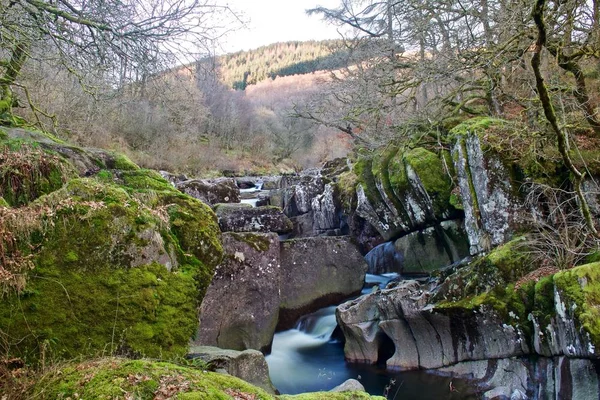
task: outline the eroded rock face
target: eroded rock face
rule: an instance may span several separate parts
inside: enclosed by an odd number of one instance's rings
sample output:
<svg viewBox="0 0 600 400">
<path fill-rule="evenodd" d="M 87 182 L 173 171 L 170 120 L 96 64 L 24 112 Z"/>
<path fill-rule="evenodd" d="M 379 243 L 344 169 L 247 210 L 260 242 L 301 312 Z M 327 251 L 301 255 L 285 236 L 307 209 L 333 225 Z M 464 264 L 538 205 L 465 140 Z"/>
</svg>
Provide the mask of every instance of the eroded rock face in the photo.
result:
<svg viewBox="0 0 600 400">
<path fill-rule="evenodd" d="M 217 268 L 213 279 L 201 304 L 199 329 L 194 343 L 198 345 L 206 345 L 235 350 L 253 349 L 264 350 L 270 346 L 278 318 L 280 303 L 280 253 L 278 236 L 274 233 L 224 233 L 222 237 L 225 254 L 223 261 Z"/>
<path fill-rule="evenodd" d="M 395 354 L 385 362 L 388 367 L 397 367 L 405 369 L 437 368 L 466 360 L 478 360 L 492 358 L 500 358 L 526 354 L 528 348 L 521 331 L 505 324 L 492 310 L 430 310 L 424 309 L 430 294 L 415 281 L 402 281 L 397 286 L 363 296 L 356 300 L 339 305 L 336 314 L 337 320 L 346 338 L 345 353 L 349 361 L 374 363 L 382 360 L 378 360 L 379 348 L 385 335 L 394 342 Z"/>
<path fill-rule="evenodd" d="M 287 216 L 283 214 L 280 208 L 271 206 L 252 207 L 246 204 L 239 204 L 231 205 L 221 204 L 214 208 L 218 218 L 220 228 L 224 232 L 276 232 L 281 234 L 290 232 L 293 228 L 293 224 Z"/>
<path fill-rule="evenodd" d="M 300 316 L 324 306 L 334 304 L 358 292 L 362 289 L 367 268 L 367 264 L 355 246 L 350 241 L 349 237 L 315 237 L 283 241 L 281 251 L 281 305 L 279 326 L 283 329 L 291 327 Z"/>
<path fill-rule="evenodd" d="M 592 361 L 584 359 L 573 359 L 565 357 L 539 358 L 535 360 L 518 358 L 465 362 L 440 369 L 440 373 L 447 373 L 460 378 L 465 378 L 483 389 L 482 399 L 553 399 L 557 400 L 574 399 L 595 399 L 600 397 L 598 374 L 596 364 Z"/>
<path fill-rule="evenodd" d="M 210 205 L 213 205 L 219 203 L 239 203 L 240 199 L 240 191 L 236 184 L 234 179 L 228 178 L 220 178 L 213 180 L 204 180 L 194 179 L 176 183 L 176 187 L 181 191 Z"/>
<path fill-rule="evenodd" d="M 209 346 L 192 346 L 187 358 L 196 359 L 200 359 L 208 364 L 208 369 L 217 372 L 223 372 L 241 379 L 259 387 L 274 395 L 275 389 L 269 377 L 269 370 L 264 356 L 260 351 L 248 349 L 250 350 L 239 351 Z"/>
<path fill-rule="evenodd" d="M 458 138 L 453 150 L 453 154 L 465 216 L 465 226 L 471 246 L 471 254 L 475 254 L 489 249 L 505 242 L 510 238 L 516 226 L 523 219 L 521 215 L 522 202 L 513 195 L 516 191 L 509 171 L 498 156 L 492 152 L 483 152 L 479 136 L 475 134 L 469 134 Z"/>
</svg>

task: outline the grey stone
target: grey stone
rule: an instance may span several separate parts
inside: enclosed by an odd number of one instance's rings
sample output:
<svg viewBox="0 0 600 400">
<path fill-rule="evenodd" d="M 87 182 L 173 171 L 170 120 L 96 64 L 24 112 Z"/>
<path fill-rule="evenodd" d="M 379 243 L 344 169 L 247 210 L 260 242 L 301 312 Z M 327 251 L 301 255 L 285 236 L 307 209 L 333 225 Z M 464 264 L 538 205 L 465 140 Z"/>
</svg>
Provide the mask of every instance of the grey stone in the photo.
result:
<svg viewBox="0 0 600 400">
<path fill-rule="evenodd" d="M 270 206 L 252 207 L 248 207 L 248 205 L 241 206 L 224 206 L 220 205 L 214 208 L 220 227 L 223 232 L 276 232 L 281 234 L 292 231 L 293 225 L 289 218 L 277 207 Z"/>
<path fill-rule="evenodd" d="M 218 372 L 225 372 L 230 375 L 234 376 L 259 387 L 274 395 L 275 389 L 270 379 L 268 367 L 264 356 L 261 352 L 254 350 L 239 351 L 223 349 L 211 346 L 192 346 L 187 358 L 196 359 L 200 359 L 207 363 L 209 369 Z"/>
<path fill-rule="evenodd" d="M 208 204 L 213 205 L 219 203 L 239 203 L 240 199 L 240 191 L 233 179 L 229 178 L 221 178 L 213 180 L 204 180 L 194 179 L 176 183 L 176 187 L 181 191 Z"/>
<path fill-rule="evenodd" d="M 200 312 L 200 323 L 194 344 L 207 345 L 238 350 L 250 349 L 265 350 L 270 346 L 277 322 L 280 302 L 279 294 L 280 280 L 280 253 L 278 236 L 274 233 L 267 234 L 253 233 L 223 233 L 223 243 L 225 254 L 223 261 L 217 268 L 213 279 L 202 302 Z"/>
<path fill-rule="evenodd" d="M 364 386 L 357 380 L 353 379 L 349 379 L 332 389 L 331 392 L 337 392 L 358 391 L 363 391 L 364 393 L 365 389 Z"/>
<path fill-rule="evenodd" d="M 325 306 L 335 304 L 351 295 L 359 293 L 363 286 L 367 265 L 362 256 L 348 237 L 315 237 L 283 241 L 281 248 L 281 268 L 282 272 L 280 322 L 280 327 L 291 327 L 300 316 Z"/>
</svg>

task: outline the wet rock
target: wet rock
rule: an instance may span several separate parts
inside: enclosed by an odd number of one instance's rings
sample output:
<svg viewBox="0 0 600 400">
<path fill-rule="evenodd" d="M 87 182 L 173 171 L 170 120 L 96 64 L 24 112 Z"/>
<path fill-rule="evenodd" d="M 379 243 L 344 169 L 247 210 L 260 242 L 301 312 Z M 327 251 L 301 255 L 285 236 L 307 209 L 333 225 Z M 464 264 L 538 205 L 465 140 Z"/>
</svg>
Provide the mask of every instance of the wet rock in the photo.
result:
<svg viewBox="0 0 600 400">
<path fill-rule="evenodd" d="M 325 185 L 323 192 L 312 199 L 311 206 L 313 213 L 313 230 L 315 230 L 317 234 L 323 233 L 337 229 L 339 229 L 340 225 L 341 208 L 338 195 L 336 193 L 334 184 L 329 183 Z"/>
<path fill-rule="evenodd" d="M 365 391 L 364 387 L 358 380 L 354 379 L 349 379 L 332 389 L 331 392 L 336 392 L 357 391 Z"/>
<path fill-rule="evenodd" d="M 292 231 L 293 225 L 289 218 L 288 219 L 278 207 L 268 206 L 253 207 L 244 204 L 232 206 L 219 205 L 215 208 L 215 212 L 218 218 L 220 228 L 224 232 L 275 232 L 283 234 Z"/>
<path fill-rule="evenodd" d="M 224 233 L 222 237 L 225 254 L 223 261 L 217 268 L 213 279 L 202 302 L 200 312 L 200 324 L 194 344 L 216 346 L 223 348 L 239 350 L 250 349 L 266 350 L 270 346 L 277 322 L 280 303 L 280 252 L 278 236 L 274 233 Z"/>
<path fill-rule="evenodd" d="M 593 361 L 585 359 L 573 359 L 565 357 L 547 358 L 542 358 L 533 359 L 523 358 L 514 358 L 468 362 L 464 362 L 448 367 L 440 368 L 439 372 L 468 380 L 482 388 L 482 398 L 487 399 L 552 399 L 556 400 L 573 399 L 595 399 L 600 397 L 597 367 Z"/>
<path fill-rule="evenodd" d="M 214 205 L 218 203 L 239 203 L 240 199 L 240 192 L 234 180 L 229 178 L 221 178 L 213 180 L 205 180 L 193 179 L 177 183 L 176 186 L 179 190 L 210 205 Z"/>
<path fill-rule="evenodd" d="M 402 271 L 404 258 L 401 252 L 396 251 L 394 244 L 394 242 L 387 242 L 373 248 L 370 252 L 366 254 L 365 259 L 368 265 L 368 273 L 378 275 L 395 272 L 400 274 Z"/>
<path fill-rule="evenodd" d="M 411 233 L 395 241 L 394 246 L 397 253 L 402 254 L 403 258 L 403 267 L 400 272 L 404 274 L 417 273 L 427 273 L 447 266 L 469 255 L 469 244 L 465 233 L 462 227 L 461 221 L 444 221 L 438 225 L 419 231 Z"/>
<path fill-rule="evenodd" d="M 348 237 L 313 237 L 283 241 L 281 248 L 281 291 L 280 328 L 290 328 L 300 316 L 316 310 L 325 306 L 334 304 L 354 294 L 359 293 L 363 286 L 367 265 L 362 256 Z"/>
<path fill-rule="evenodd" d="M 268 367 L 264 355 L 260 352 L 256 350 L 249 350 L 239 351 L 209 346 L 192 346 L 187 358 L 192 359 L 199 359 L 207 363 L 209 370 L 218 372 L 222 372 L 234 376 L 259 387 L 274 395 L 275 389 L 270 379 Z"/>
<path fill-rule="evenodd" d="M 378 291 L 339 306 L 336 315 L 340 326 L 346 338 L 345 354 L 348 361 L 378 362 L 378 352 L 383 334 L 393 341 L 395 348 L 395 354 L 385 362 L 390 367 L 397 367 L 405 369 L 436 368 L 466 360 L 476 360 L 507 357 L 525 354 L 529 351 L 523 334 L 520 330 L 505 324 L 495 312 L 487 309 L 481 312 L 463 309 L 424 309 L 430 294 L 415 281 L 402 281 L 395 287 Z"/>
</svg>

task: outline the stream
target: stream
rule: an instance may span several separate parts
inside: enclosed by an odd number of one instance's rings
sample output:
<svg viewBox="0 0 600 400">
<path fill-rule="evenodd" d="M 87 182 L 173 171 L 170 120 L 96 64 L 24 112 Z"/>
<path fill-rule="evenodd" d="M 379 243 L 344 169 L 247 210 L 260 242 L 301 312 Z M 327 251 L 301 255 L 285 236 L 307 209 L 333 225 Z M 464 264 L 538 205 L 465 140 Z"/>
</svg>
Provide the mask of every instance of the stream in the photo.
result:
<svg viewBox="0 0 600 400">
<path fill-rule="evenodd" d="M 390 399 L 408 400 L 413 399 L 425 400 L 456 399 L 475 399 L 479 398 L 475 393 L 475 388 L 470 387 L 463 381 L 425 371 L 402 371 L 387 369 L 385 365 L 352 364 L 345 362 L 342 342 L 334 333 L 336 326 L 335 312 L 336 306 L 330 306 L 301 318 L 294 329 L 276 333 L 273 341 L 272 352 L 266 357 L 272 382 L 282 394 L 296 394 L 304 392 L 327 391 L 351 378 L 359 380 L 369 393 L 375 395 L 383 395 Z M 369 292 L 374 284 L 383 287 L 398 274 L 386 274 L 384 275 L 367 275 L 364 293 Z M 451 385 L 455 391 L 450 390 Z"/>
</svg>

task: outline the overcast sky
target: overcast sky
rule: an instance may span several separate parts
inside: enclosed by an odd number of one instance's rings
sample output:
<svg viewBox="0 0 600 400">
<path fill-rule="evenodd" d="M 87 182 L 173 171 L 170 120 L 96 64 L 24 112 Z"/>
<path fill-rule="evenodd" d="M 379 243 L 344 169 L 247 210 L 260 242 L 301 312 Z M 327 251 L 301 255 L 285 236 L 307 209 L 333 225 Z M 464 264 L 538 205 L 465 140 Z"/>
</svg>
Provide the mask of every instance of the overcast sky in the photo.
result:
<svg viewBox="0 0 600 400">
<path fill-rule="evenodd" d="M 305 10 L 316 6 L 335 7 L 339 4 L 340 0 L 222 0 L 233 9 L 240 11 L 245 15 L 245 19 L 249 21 L 247 28 L 232 33 L 222 44 L 223 49 L 228 53 L 240 50 L 248 50 L 272 43 L 296 40 L 300 41 L 330 39 L 340 38 L 335 27 L 329 26 L 316 15 L 307 16 Z"/>
</svg>

